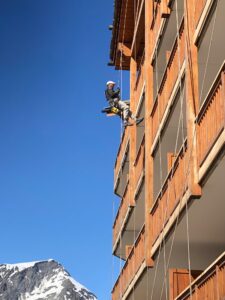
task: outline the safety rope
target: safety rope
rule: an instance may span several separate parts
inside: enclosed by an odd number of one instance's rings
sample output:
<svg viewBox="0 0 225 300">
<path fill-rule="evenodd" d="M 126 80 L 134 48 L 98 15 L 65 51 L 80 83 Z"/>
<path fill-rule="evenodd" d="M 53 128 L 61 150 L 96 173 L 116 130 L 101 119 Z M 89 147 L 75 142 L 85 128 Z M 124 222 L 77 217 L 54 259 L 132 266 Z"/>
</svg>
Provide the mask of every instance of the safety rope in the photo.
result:
<svg viewBox="0 0 225 300">
<path fill-rule="evenodd" d="M 125 30 L 126 24 L 127 14 L 128 0 L 126 0 L 125 11 L 124 23 L 122 37 L 122 48 L 120 50 L 120 87 L 121 95 L 121 99 L 123 99 L 123 50 L 125 34 Z M 123 118 L 121 118 L 121 140 L 122 142 L 123 130 Z M 122 3 L 121 5 L 121 12 L 122 10 Z"/>
<path fill-rule="evenodd" d="M 163 248 L 163 259 L 164 271 L 164 275 L 165 281 L 167 278 L 166 258 L 165 247 L 165 238 L 163 238 L 159 246 L 158 254 L 155 271 L 151 296 L 151 300 L 153 299 L 155 285 L 156 283 L 156 279 L 158 271 L 159 262 L 161 250 L 162 246 Z M 179 136 L 180 127 L 182 126 L 183 127 L 183 110 L 182 106 L 183 98 L 181 86 L 181 79 L 180 81 L 180 100 L 181 104 L 180 115 L 178 124 L 178 128 L 176 138 L 175 149 L 174 153 L 177 153 L 178 142 Z M 169 185 L 166 200 L 166 205 L 163 217 L 163 221 L 162 236 L 164 236 L 165 225 L 167 212 L 168 210 L 168 203 L 170 191 L 170 187 Z M 161 141 L 161 130 L 160 130 L 158 139 L 160 156 L 160 174 L 162 174 L 162 166 Z M 158 65 L 157 61 L 158 53 L 158 46 L 160 45 L 157 45 L 156 50 L 155 61 L 156 59 L 156 77 L 157 93 L 159 89 L 158 86 L 158 81 L 157 77 L 158 71 Z M 179 28 L 178 19 L 177 21 L 177 42 L 179 48 Z M 174 172 L 174 168 L 175 166 L 173 164 L 170 177 L 172 178 Z M 165 288 L 166 300 L 168 297 L 167 284 L 166 286 L 165 284 Z M 178 48 L 178 53 L 179 61 L 180 62 L 180 50 Z M 158 101 L 159 108 L 158 111 L 158 117 L 159 119 L 160 104 Z M 179 74 L 181 70 L 181 63 L 180 63 L 179 63 Z M 160 191 L 160 199 L 162 195 L 162 189 Z M 163 293 L 164 287 L 164 283 L 163 286 L 162 291 Z M 162 186 L 162 179 L 161 179 L 161 188 Z M 162 176 L 162 175 L 159 176 L 162 178 Z M 184 132 L 183 128 L 182 132 Z M 177 5 L 177 0 L 176 3 Z"/>
<path fill-rule="evenodd" d="M 186 213 L 186 225 L 187 239 L 187 243 L 188 261 L 189 279 L 190 290 L 191 300 L 192 300 L 191 279 L 191 260 L 190 245 L 189 226 L 189 216 L 187 200 L 185 205 Z M 178 40 L 179 42 L 179 26 L 178 5 L 176 0 L 176 20 Z M 183 98 L 180 102 L 181 106 L 182 122 L 182 137 L 184 143 L 184 135 L 183 116 L 183 103 L 184 95 Z M 179 66 L 179 71 L 181 68 L 181 62 L 180 58 L 181 54 L 180 45 L 178 41 L 178 48 Z M 182 88 L 181 84 L 182 84 L 180 79 L 180 95 L 181 93 L 181 88 Z M 183 92 L 185 89 L 185 87 L 183 87 Z"/>
<path fill-rule="evenodd" d="M 182 143 L 183 145 L 185 137 L 184 136 L 184 128 L 183 111 L 183 107 L 184 95 L 185 87 L 182 88 L 182 79 L 180 79 L 179 84 L 179 91 L 180 113 L 179 124 L 177 132 L 177 137 L 176 144 L 175 148 L 177 148 L 177 144 L 179 135 L 180 127 L 181 127 Z M 178 60 L 178 64 L 179 74 L 181 70 L 181 58 L 180 39 L 179 24 L 178 7 L 177 0 L 175 0 L 175 4 L 176 22 L 176 36 L 177 42 Z M 165 267 L 165 272 L 163 284 L 161 292 L 160 300 L 162 299 L 163 293 L 163 286 L 167 286 L 166 282 L 167 278 L 168 270 L 167 272 L 167 267 Z M 190 251 L 188 251 L 188 263 L 190 266 Z M 164 249 L 165 247 L 165 238 L 163 238 L 164 242 Z M 189 248 L 189 238 L 188 240 L 188 250 Z M 174 152 L 177 153 L 177 151 Z M 175 187 L 174 190 L 175 192 Z"/>
<path fill-rule="evenodd" d="M 188 205 L 187 200 L 185 204 L 186 216 L 187 236 L 188 254 L 188 258 L 189 278 L 189 283 L 191 283 L 191 273 L 190 249 L 190 245 L 189 226 L 188 209 Z M 167 269 L 169 269 L 169 265 L 174 244 L 175 236 L 181 211 L 181 201 L 179 204 L 179 211 L 176 219 L 175 228 L 173 234 L 171 246 L 168 260 Z M 195 123 L 194 128 L 194 130 L 190 152 L 188 161 L 188 165 L 186 174 L 185 178 L 185 182 L 187 182 L 188 174 L 190 170 L 190 163 L 191 157 L 193 150 L 194 145 L 194 141 L 196 137 L 197 126 Z M 216 18 L 218 6 L 216 8 L 216 9 L 212 32 L 210 40 L 206 64 L 204 75 L 204 79 L 207 71 L 212 42 Z M 189 285 L 191 300 L 192 298 L 192 289 L 191 284 Z M 204 85 L 205 79 L 204 81 L 203 79 L 202 91 Z M 186 7 L 187 5 L 187 0 L 186 1 Z M 216 6 L 218 4 L 219 3 L 217 2 Z"/>
<path fill-rule="evenodd" d="M 160 168 L 160 187 L 162 187 L 163 183 L 163 174 L 162 157 L 162 145 L 161 130 L 159 133 L 159 137 L 158 141 L 159 145 L 159 150 Z M 156 79 L 157 95 L 159 92 L 159 88 L 158 71 L 158 46 L 156 49 Z M 167 272 L 166 271 L 165 269 L 166 267 L 166 258 L 165 247 L 165 243 L 164 241 L 163 250 L 163 262 L 164 272 Z M 158 103 L 158 120 L 160 120 L 161 103 L 162 102 L 157 99 Z M 162 196 L 162 189 L 160 189 L 160 199 Z M 166 300 L 167 300 L 167 285 L 166 287 Z M 166 208 L 168 204 L 169 203 L 166 203 Z M 166 273 L 165 273 L 165 274 L 166 277 Z"/>
<path fill-rule="evenodd" d="M 120 85 L 121 96 L 121 100 L 123 96 L 123 76 L 122 72 L 123 62 L 122 57 L 123 53 L 123 49 L 121 49 L 120 56 L 120 70 L 118 76 L 118 80 L 117 84 L 118 88 Z M 127 6 L 128 0 L 126 0 L 125 15 L 124 25 L 123 29 L 122 40 L 122 45 L 123 45 L 125 33 L 125 29 L 127 10 Z M 123 132 L 123 121 L 121 116 L 120 127 L 120 142 L 122 142 Z M 119 244 L 120 245 L 119 247 L 121 252 L 122 246 L 122 238 L 120 233 Z M 121 274 L 122 266 L 122 260 L 120 256 L 119 261 L 120 274 Z M 113 200 L 113 221 L 115 217 L 115 204 Z M 122 296 L 122 291 L 121 280 L 120 282 L 120 287 L 119 285 L 120 293 L 120 299 Z M 114 255 L 113 258 L 112 267 L 112 271 L 114 274 Z M 120 222 L 120 226 L 122 226 L 122 219 Z M 112 279 L 114 282 L 114 277 L 112 274 Z M 121 13 L 122 11 L 122 4 L 121 6 Z M 119 173 L 118 176 L 120 175 Z"/>
<path fill-rule="evenodd" d="M 111 285 L 113 289 L 114 281 L 114 267 L 115 269 L 114 261 L 114 257 L 112 254 L 112 263 L 111 261 L 112 265 L 112 269 L 111 280 Z M 113 197 L 112 213 L 112 225 L 113 225 L 115 218 L 115 201 Z M 112 240 L 112 250 L 114 245 L 113 244 L 113 237 Z M 113 229 L 113 226 L 112 227 Z"/>
<path fill-rule="evenodd" d="M 158 43 L 156 46 L 155 62 L 156 70 L 155 69 L 156 77 L 156 94 L 157 94 L 159 89 L 158 76 L 158 58 L 157 60 L 158 52 Z M 156 279 L 158 271 L 159 259 L 158 259 L 156 263 L 156 267 L 155 269 L 153 282 L 153 286 L 151 294 L 151 300 L 153 299 L 155 285 L 156 283 Z M 159 133 L 159 153 L 160 159 L 159 157 L 160 163 L 160 185 L 162 182 L 162 168 L 161 151 L 161 133 Z M 158 121 L 159 119 L 159 99 L 155 100 L 158 101 Z M 154 29 L 154 36 L 156 39 L 156 33 Z M 160 246 L 159 251 L 161 251 L 161 243 Z M 160 190 L 160 195 L 161 197 L 162 193 Z M 155 4 L 158 5 L 158 2 Z"/>
<path fill-rule="evenodd" d="M 133 232 L 133 252 L 134 258 L 136 253 L 135 247 L 136 233 L 136 207 L 134 207 L 134 215 Z M 134 16 L 134 33 L 136 29 L 136 22 L 137 6 L 136 8 L 137 3 L 136 0 L 134 0 L 133 3 L 134 8 L 133 12 Z M 137 57 L 136 44 L 136 40 L 134 42 L 134 59 L 136 63 L 136 67 L 137 65 Z M 135 300 L 135 287 L 133 283 L 132 292 L 132 299 Z M 135 259 L 133 259 L 133 271 L 135 268 Z M 136 202 L 135 195 L 133 195 L 134 199 L 135 203 Z M 136 95 L 135 94 L 133 98 L 135 101 L 136 103 L 136 99 L 134 99 L 135 96 L 136 98 Z M 135 174 L 133 172 L 134 178 L 136 178 Z M 134 168 L 133 165 L 132 167 Z M 136 37 L 134 38 L 136 39 Z M 136 128 L 135 129 L 136 131 Z"/>
<path fill-rule="evenodd" d="M 120 89 L 121 99 L 123 99 L 123 49 L 125 33 L 126 21 L 127 16 L 127 12 L 128 0 L 126 0 L 125 11 L 124 23 L 122 37 L 122 47 L 120 50 L 120 75 Z M 119 243 L 120 254 L 119 263 L 120 274 L 121 276 L 122 268 L 122 257 L 121 259 L 122 251 L 122 232 L 120 232 Z M 122 142 L 123 132 L 123 117 L 121 117 L 121 121 L 120 126 L 121 126 L 120 131 L 120 137 L 121 141 L 119 142 Z M 120 288 L 120 299 L 122 299 L 122 284 L 120 279 L 119 290 Z M 122 227 L 122 219 L 121 217 L 120 224 L 120 231 Z M 122 3 L 121 5 L 121 13 L 122 11 Z M 122 199 L 121 200 L 122 202 Z"/>
<path fill-rule="evenodd" d="M 134 207 L 134 217 L 133 232 L 133 247 L 134 247 L 133 252 L 134 258 L 135 256 L 135 251 L 136 253 L 135 248 L 136 232 L 136 210 Z M 135 287 L 133 283 L 132 294 L 132 299 L 135 300 Z M 133 258 L 133 271 L 135 268 L 135 261 Z M 136 202 L 136 199 L 135 200 Z"/>
<path fill-rule="evenodd" d="M 188 216 L 187 211 L 188 213 L 188 206 L 186 201 L 186 211 L 187 223 L 186 221 L 187 229 L 187 238 L 188 252 L 188 256 L 189 276 L 190 276 L 191 267 L 190 252 L 190 246 L 189 227 Z M 173 247 L 176 230 L 177 227 L 180 214 L 181 207 L 181 203 L 179 203 L 179 210 L 175 225 L 175 229 L 173 233 L 173 236 L 167 264 L 167 266 L 166 271 L 169 267 L 169 265 Z M 214 27 L 216 18 L 216 14 L 215 16 L 214 23 L 212 32 L 210 42 L 209 50 L 207 58 L 205 71 L 201 90 L 200 99 L 201 99 L 206 76 L 207 68 L 209 60 L 209 56 L 211 48 L 213 32 L 214 32 Z M 189 155 L 188 165 L 185 178 L 187 178 L 190 170 L 190 163 L 191 155 L 193 150 L 193 146 L 196 133 L 196 124 L 195 127 L 194 133 Z M 181 109 L 178 129 L 179 131 L 180 126 L 180 122 L 182 125 L 182 135 L 184 138 L 183 119 L 183 110 Z M 151 298 L 152 300 L 154 288 L 156 276 L 154 276 L 153 286 Z M 156 76 L 157 92 L 158 90 L 158 72 L 156 72 Z M 180 98 L 182 98 L 182 102 L 184 97 L 181 97 L 181 86 L 182 84 L 180 79 Z M 160 146 L 161 148 L 161 131 L 159 135 L 159 140 Z M 160 181 L 162 181 L 162 177 L 161 172 L 162 174 L 162 169 L 160 168 Z M 179 48 L 179 27 L 178 29 L 178 46 Z M 156 62 L 157 60 L 157 56 L 158 46 L 156 49 Z M 122 84 L 122 67 L 121 69 L 121 86 Z M 161 153 L 161 149 L 160 152 L 160 162 L 161 161 Z M 160 256 L 160 252 L 159 250 L 158 259 Z M 184 192 L 186 188 L 186 184 L 184 187 Z M 179 133 L 178 132 L 177 137 L 178 138 L 179 137 Z M 162 166 L 162 161 L 159 165 Z M 180 54 L 179 56 L 179 63 L 180 61 Z M 162 243 L 161 241 L 160 246 L 161 248 Z M 174 2 L 176 2 L 176 6 L 177 8 L 177 1 Z M 189 277 L 189 281 L 191 280 L 190 277 Z M 178 53 L 180 51 L 178 48 Z M 122 51 L 121 53 L 121 58 L 122 56 Z M 179 66 L 179 71 L 180 69 L 180 64 Z M 121 92 L 122 90 L 122 85 L 121 87 Z M 184 88 L 183 90 L 183 95 L 184 93 Z M 177 143 L 177 138 L 176 140 L 176 145 Z M 177 13 L 177 9 L 176 8 L 176 13 Z M 170 173 L 173 174 L 173 171 Z M 192 297 L 192 291 L 190 294 L 191 294 Z M 178 27 L 178 23 L 177 21 L 177 25 Z M 122 65 L 122 61 L 121 59 L 121 63 Z M 175 144 L 175 148 L 177 147 Z M 163 229 L 164 231 L 164 227 L 163 225 Z M 147 290 L 147 294 L 148 296 L 148 292 Z M 163 240 L 165 240 L 164 237 Z M 125 21 L 124 24 L 125 26 Z M 169 196 L 169 191 L 168 194 Z M 167 204 L 166 207 L 167 209 Z M 165 262 L 165 257 L 164 260 Z M 181 104 L 182 107 L 182 103 Z"/>
</svg>

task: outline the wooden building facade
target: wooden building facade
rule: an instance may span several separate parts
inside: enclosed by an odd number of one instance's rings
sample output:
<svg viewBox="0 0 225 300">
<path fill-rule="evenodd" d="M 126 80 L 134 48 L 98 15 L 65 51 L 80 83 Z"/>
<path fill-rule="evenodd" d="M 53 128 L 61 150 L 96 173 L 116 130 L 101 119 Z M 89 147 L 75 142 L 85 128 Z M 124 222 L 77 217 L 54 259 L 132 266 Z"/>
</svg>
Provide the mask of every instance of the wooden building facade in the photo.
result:
<svg viewBox="0 0 225 300">
<path fill-rule="evenodd" d="M 114 16 L 110 54 L 111 62 L 117 70 L 127 70 L 130 74 L 130 108 L 137 117 L 145 117 L 141 123 L 124 129 L 114 168 L 114 193 L 120 197 L 120 205 L 115 218 L 113 228 L 113 254 L 124 261 L 117 279 L 112 290 L 112 300 L 119 300 L 204 299 L 225 299 L 225 134 L 225 38 L 222 32 L 225 27 L 225 0 L 114 0 Z"/>
</svg>

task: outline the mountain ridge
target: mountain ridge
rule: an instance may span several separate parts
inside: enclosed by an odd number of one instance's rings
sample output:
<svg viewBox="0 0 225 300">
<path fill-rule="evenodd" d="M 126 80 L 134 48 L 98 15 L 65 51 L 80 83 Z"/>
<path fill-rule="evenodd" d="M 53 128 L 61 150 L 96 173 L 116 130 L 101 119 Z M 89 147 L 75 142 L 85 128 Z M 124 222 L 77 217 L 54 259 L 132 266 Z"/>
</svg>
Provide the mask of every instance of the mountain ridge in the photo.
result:
<svg viewBox="0 0 225 300">
<path fill-rule="evenodd" d="M 97 300 L 96 296 L 84 286 L 71 277 L 71 276 L 64 268 L 61 264 L 54 260 L 50 259 L 45 261 L 38 261 L 26 263 L 10 264 L 0 264 L 0 299 L 3 300 Z"/>
</svg>

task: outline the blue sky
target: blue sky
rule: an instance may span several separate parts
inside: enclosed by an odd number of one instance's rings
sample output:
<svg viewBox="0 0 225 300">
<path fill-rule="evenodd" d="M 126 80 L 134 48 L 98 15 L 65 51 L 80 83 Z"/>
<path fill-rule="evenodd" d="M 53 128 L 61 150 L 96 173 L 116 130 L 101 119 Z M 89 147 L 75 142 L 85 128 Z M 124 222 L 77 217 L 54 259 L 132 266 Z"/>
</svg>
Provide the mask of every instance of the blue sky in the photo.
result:
<svg viewBox="0 0 225 300">
<path fill-rule="evenodd" d="M 111 250 L 112 232 L 112 204 L 114 200 L 117 206 L 119 201 L 113 194 L 113 167 L 119 143 L 120 123 L 118 118 L 107 118 L 99 112 L 105 104 L 104 94 L 105 82 L 110 79 L 117 80 L 119 74 L 107 66 L 111 33 L 107 28 L 112 21 L 113 13 L 113 0 L 97 0 L 91 3 L 74 0 L 5 0 L 0 2 L 0 210 L 1 244 L 0 263 L 13 263 L 53 258 L 61 262 L 72 275 L 96 294 L 100 300 L 110 299 L 112 266 L 118 262 L 112 262 Z"/>
</svg>

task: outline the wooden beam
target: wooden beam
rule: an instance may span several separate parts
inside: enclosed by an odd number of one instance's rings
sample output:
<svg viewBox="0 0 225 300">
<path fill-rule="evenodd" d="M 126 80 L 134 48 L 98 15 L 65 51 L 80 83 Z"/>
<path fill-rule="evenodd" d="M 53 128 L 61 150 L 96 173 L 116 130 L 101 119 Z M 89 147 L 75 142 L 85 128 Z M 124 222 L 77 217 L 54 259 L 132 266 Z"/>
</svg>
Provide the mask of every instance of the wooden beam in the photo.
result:
<svg viewBox="0 0 225 300">
<path fill-rule="evenodd" d="M 168 172 L 170 171 L 177 157 L 178 156 L 174 153 L 170 152 L 167 153 L 167 158 Z"/>
<path fill-rule="evenodd" d="M 126 245 L 125 250 L 126 260 L 130 254 L 131 251 L 133 247 L 133 245 Z"/>
<path fill-rule="evenodd" d="M 122 52 L 123 55 L 127 57 L 131 57 L 131 49 L 128 45 L 121 42 L 119 42 L 118 45 L 118 49 L 121 53 Z"/>
<path fill-rule="evenodd" d="M 168 0 L 162 0 L 161 5 L 161 17 L 164 18 L 168 18 L 170 15 L 170 8 L 168 6 Z"/>
</svg>

